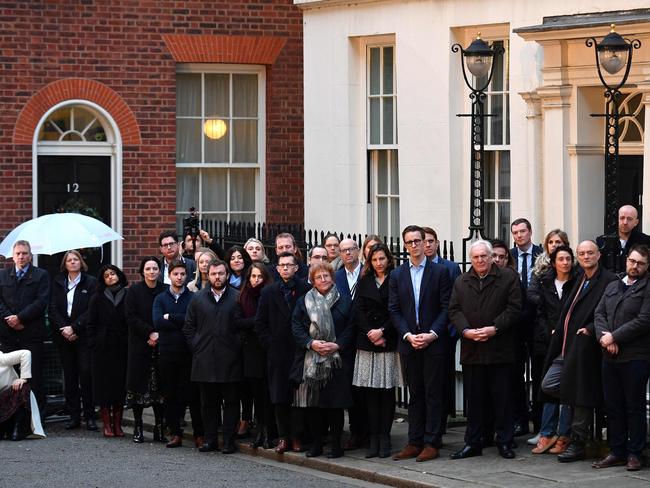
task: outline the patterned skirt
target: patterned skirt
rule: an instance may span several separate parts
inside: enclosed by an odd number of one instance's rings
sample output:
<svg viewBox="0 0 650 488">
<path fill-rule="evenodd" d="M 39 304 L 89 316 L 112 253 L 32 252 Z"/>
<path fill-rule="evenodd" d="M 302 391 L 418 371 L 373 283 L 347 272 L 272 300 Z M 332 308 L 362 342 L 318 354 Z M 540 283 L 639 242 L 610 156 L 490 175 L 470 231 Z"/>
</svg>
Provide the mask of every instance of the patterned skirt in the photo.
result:
<svg viewBox="0 0 650 488">
<path fill-rule="evenodd" d="M 374 352 L 361 350 L 357 350 L 354 368 L 352 384 L 357 387 L 376 388 L 385 388 L 404 387 L 401 364 L 399 353 L 395 352 Z"/>
</svg>

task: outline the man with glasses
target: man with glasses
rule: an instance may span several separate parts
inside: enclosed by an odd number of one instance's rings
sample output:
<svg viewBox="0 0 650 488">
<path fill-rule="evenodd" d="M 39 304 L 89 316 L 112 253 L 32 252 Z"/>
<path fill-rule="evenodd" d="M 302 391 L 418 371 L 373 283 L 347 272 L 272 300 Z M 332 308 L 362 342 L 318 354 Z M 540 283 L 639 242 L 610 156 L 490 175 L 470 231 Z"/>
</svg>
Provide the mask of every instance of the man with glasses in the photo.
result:
<svg viewBox="0 0 650 488">
<path fill-rule="evenodd" d="M 328 261 L 328 255 L 327 251 L 325 247 L 320 245 L 316 245 L 312 247 L 308 254 L 308 266 L 319 263 Z"/>
<path fill-rule="evenodd" d="M 359 257 L 360 251 L 358 243 L 352 239 L 348 238 L 342 240 L 340 244 L 340 255 L 344 266 L 335 272 L 335 284 L 339 292 L 353 299 L 355 294 L 356 286 L 360 277 L 361 265 Z"/>
<path fill-rule="evenodd" d="M 398 460 L 414 458 L 418 461 L 425 461 L 437 458 L 442 444 L 442 432 L 445 356 L 449 347 L 448 308 L 451 285 L 449 274 L 444 266 L 433 263 L 426 258 L 424 251 L 425 232 L 420 226 L 410 225 L 403 230 L 402 237 L 409 259 L 390 274 L 389 289 L 389 313 L 400 338 L 398 347 L 409 392 L 408 414 L 409 418 L 408 445 L 392 459 Z"/>
<path fill-rule="evenodd" d="M 302 257 L 293 235 L 289 233 L 284 232 L 277 235 L 275 240 L 276 244 L 275 252 L 278 257 L 283 253 L 290 253 L 296 256 L 297 266 L 296 274 L 299 279 L 307 281 L 309 268 L 302 260 Z M 276 282 L 282 279 L 276 265 L 269 265 L 267 269 Z"/>
<path fill-rule="evenodd" d="M 647 433 L 646 414 L 646 387 L 650 374 L 650 286 L 648 282 L 648 265 L 650 261 L 650 251 L 645 245 L 637 245 L 631 249 L 626 260 L 626 274 L 622 279 L 609 283 L 596 309 L 594 322 L 595 332 L 603 352 L 602 369 L 602 379 L 608 431 L 607 436 L 610 452 L 605 458 L 592 464 L 593 468 L 604 468 L 625 465 L 628 471 L 641 470 L 641 457 Z"/>
<path fill-rule="evenodd" d="M 185 285 L 195 278 L 196 264 L 194 260 L 182 256 L 177 233 L 173 231 L 164 231 L 160 233 L 158 240 L 160 249 L 162 256 L 161 262 L 164 268 L 160 270 L 159 280 L 169 285 L 171 282 L 169 275 L 169 265 L 175 260 L 179 260 L 185 264 L 187 273 L 186 278 Z"/>
<path fill-rule="evenodd" d="M 274 406 L 279 439 L 276 452 L 281 454 L 290 449 L 296 452 L 302 451 L 301 438 L 304 422 L 302 409 L 292 408 L 293 396 L 293 386 L 290 380 L 290 375 L 296 350 L 295 341 L 292 332 L 292 316 L 297 300 L 311 288 L 307 282 L 297 277 L 298 263 L 296 255 L 292 252 L 279 253 L 276 268 L 279 279 L 262 290 L 255 320 L 255 329 L 262 346 L 267 350 L 267 375 L 271 402 Z"/>
</svg>

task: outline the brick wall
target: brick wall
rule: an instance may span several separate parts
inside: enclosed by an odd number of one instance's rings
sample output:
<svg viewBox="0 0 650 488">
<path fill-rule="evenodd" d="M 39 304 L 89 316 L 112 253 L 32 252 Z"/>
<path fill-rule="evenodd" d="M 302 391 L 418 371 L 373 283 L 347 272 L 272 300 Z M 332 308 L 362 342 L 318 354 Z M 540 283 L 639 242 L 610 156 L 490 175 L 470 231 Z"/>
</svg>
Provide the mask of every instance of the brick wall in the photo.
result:
<svg viewBox="0 0 650 488">
<path fill-rule="evenodd" d="M 25 106 L 35 106 L 34 96 L 55 82 L 68 79 L 90 79 L 106 87 L 125 103 L 135 120 L 119 124 L 125 140 L 123 148 L 123 204 L 124 266 L 132 278 L 139 256 L 157 251 L 156 238 L 160 230 L 175 226 L 175 79 L 176 63 L 162 37 L 173 35 L 266 36 L 283 38 L 284 42 L 274 63 L 267 66 L 266 221 L 278 223 L 301 223 L 303 219 L 302 25 L 301 11 L 290 0 L 162 1 L 27 0 L 0 3 L 0 64 L 2 71 L 0 78 L 0 166 L 2 173 L 0 184 L 0 234 L 4 235 L 16 225 L 32 216 L 32 158 L 30 117 L 38 120 L 42 114 L 24 112 Z M 40 98 L 35 105 L 46 104 L 49 98 Z M 126 139 L 124 132 L 135 136 Z M 109 112 L 116 107 L 105 106 Z"/>
</svg>

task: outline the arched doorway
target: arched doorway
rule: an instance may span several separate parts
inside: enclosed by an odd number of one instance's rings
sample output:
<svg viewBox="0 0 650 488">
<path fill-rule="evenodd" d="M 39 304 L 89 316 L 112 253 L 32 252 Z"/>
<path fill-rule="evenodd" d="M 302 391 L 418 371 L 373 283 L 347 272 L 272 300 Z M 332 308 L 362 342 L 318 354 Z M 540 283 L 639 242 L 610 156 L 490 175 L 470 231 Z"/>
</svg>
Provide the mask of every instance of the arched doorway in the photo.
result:
<svg viewBox="0 0 650 488">
<path fill-rule="evenodd" d="M 86 101 L 75 100 L 63 102 L 51 108 L 41 119 L 34 136 L 34 216 L 64 211 L 77 212 L 99 219 L 120 232 L 121 222 L 120 213 L 121 175 L 118 181 L 121 153 L 118 130 L 110 116 L 97 105 Z M 88 249 L 83 251 L 91 272 L 95 274 L 101 265 L 110 262 L 121 265 L 121 243 L 107 243 L 100 249 Z M 57 273 L 62 254 L 51 256 L 38 256 L 38 264 L 52 273 Z"/>
</svg>

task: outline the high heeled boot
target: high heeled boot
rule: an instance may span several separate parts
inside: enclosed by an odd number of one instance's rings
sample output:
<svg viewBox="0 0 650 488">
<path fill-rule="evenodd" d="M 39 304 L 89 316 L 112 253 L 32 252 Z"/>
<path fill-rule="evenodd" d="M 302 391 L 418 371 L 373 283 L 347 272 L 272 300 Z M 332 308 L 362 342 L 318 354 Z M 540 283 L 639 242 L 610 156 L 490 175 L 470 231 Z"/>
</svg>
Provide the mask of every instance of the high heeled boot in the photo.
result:
<svg viewBox="0 0 650 488">
<path fill-rule="evenodd" d="M 154 417 L 153 440 L 156 442 L 166 443 L 170 441 L 165 437 L 165 428 L 163 424 L 163 414 L 162 405 L 154 404 L 153 407 Z"/>
<path fill-rule="evenodd" d="M 19 408 L 14 415 L 14 427 L 11 436 L 11 441 L 19 441 L 25 438 L 27 433 L 27 429 L 25 425 L 27 417 L 25 412 L 25 408 Z"/>
<path fill-rule="evenodd" d="M 123 405 L 113 406 L 112 413 L 113 411 L 113 431 L 115 437 L 124 437 L 124 433 L 122 429 Z"/>
<path fill-rule="evenodd" d="M 110 407 L 101 406 L 100 411 L 100 415 L 102 420 L 103 426 L 103 433 L 104 437 L 114 437 L 113 427 L 111 415 Z"/>
</svg>

